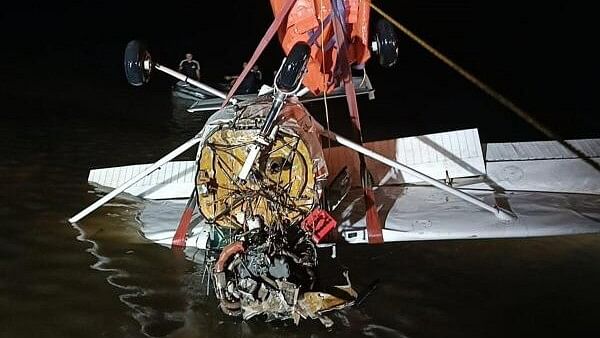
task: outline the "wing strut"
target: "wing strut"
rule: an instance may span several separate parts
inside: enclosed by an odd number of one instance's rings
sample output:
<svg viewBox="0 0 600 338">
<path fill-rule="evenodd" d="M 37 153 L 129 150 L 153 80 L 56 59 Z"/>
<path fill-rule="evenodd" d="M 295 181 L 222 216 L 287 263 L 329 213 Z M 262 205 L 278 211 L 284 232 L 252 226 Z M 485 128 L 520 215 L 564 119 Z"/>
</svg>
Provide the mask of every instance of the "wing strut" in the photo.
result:
<svg viewBox="0 0 600 338">
<path fill-rule="evenodd" d="M 117 195 L 158 169 L 165 164 L 186 151 L 193 146 L 199 143 L 202 139 L 197 135 L 192 138 L 161 158 L 156 162 L 129 180 L 113 190 L 109 193 L 89 206 L 67 220 L 71 223 L 77 222 L 86 216 L 106 203 Z"/>
<path fill-rule="evenodd" d="M 510 211 L 498 206 L 493 206 L 489 205 L 480 199 L 443 183 L 414 169 L 399 162 L 390 159 L 380 154 L 336 134 L 330 131 L 322 130 L 322 135 L 326 137 L 375 160 L 425 181 L 433 186 L 460 198 L 470 203 L 489 211 L 501 220 L 505 222 L 510 222 L 517 219 L 516 215 Z M 370 234 L 369 241 L 370 243 Z"/>
</svg>

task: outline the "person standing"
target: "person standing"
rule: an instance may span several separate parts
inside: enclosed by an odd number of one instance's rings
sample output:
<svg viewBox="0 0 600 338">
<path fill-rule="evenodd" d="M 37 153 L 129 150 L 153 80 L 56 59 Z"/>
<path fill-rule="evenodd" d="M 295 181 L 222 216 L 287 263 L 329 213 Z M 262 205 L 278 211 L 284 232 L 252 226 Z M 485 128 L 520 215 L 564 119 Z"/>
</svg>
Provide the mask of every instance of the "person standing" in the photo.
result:
<svg viewBox="0 0 600 338">
<path fill-rule="evenodd" d="M 235 94 L 244 94 L 257 93 L 259 89 L 262 82 L 262 73 L 259 69 L 257 65 L 254 65 L 240 84 Z M 231 81 L 229 85 L 231 87 L 235 82 L 239 75 L 232 76 L 225 76 L 224 78 Z M 242 66 L 242 70 L 246 68 L 248 62 L 243 62 Z"/>
<path fill-rule="evenodd" d="M 259 89 L 262 84 L 262 82 L 263 78 L 262 73 L 259 68 L 258 65 L 255 64 L 251 70 L 251 71 L 254 75 L 256 84 L 256 87 Z"/>
<path fill-rule="evenodd" d="M 193 59 L 192 53 L 185 53 L 185 59 L 179 63 L 179 72 L 185 75 L 189 78 L 196 80 L 200 80 L 200 63 Z"/>
</svg>

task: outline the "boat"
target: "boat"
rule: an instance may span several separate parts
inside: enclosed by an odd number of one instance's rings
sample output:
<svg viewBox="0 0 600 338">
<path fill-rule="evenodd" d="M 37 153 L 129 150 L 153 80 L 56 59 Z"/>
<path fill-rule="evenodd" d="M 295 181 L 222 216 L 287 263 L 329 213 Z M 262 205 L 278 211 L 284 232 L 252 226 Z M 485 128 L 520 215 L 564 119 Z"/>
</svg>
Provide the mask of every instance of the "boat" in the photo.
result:
<svg viewBox="0 0 600 338">
<path fill-rule="evenodd" d="M 311 0 L 271 0 L 276 17 L 255 52 L 228 94 L 178 73 L 153 61 L 145 44 L 135 39 L 127 45 L 124 57 L 126 77 L 133 86 L 148 82 L 151 72 L 161 71 L 217 97 L 196 106 L 216 110 L 196 135 L 154 163 L 92 169 L 87 180 L 107 194 L 69 219 L 74 224 L 124 192 L 148 201 L 140 216 L 145 238 L 174 250 L 199 249 L 206 254 L 187 256 L 192 260 L 198 259 L 206 267 L 207 284 L 225 314 L 247 320 L 261 315 L 266 320 L 290 320 L 299 325 L 301 319 L 315 319 L 329 327 L 334 323 L 326 314 L 361 302 L 366 292 L 354 290 L 347 271 L 342 274 L 346 282 L 319 289 L 316 268 L 325 251 L 335 258 L 337 244 L 376 245 L 403 241 L 460 239 L 515 238 L 600 233 L 600 139 L 562 140 L 481 144 L 477 128 L 363 143 L 356 96 L 358 89 L 372 94 L 371 81 L 354 82 L 351 67 L 363 68 L 371 53 L 378 55 L 379 66 L 391 67 L 397 62 L 397 37 L 389 18 L 377 21 L 374 37 L 368 32 L 371 3 L 344 2 L 350 19 L 340 13 L 339 2 L 326 2 L 326 12 L 317 14 Z M 260 94 L 245 97 L 232 95 L 277 31 L 285 54 L 272 85 Z M 348 139 L 319 124 L 302 103 L 309 91 L 313 99 L 327 101 L 328 95 L 346 98 L 355 138 Z M 197 145 L 195 160 L 175 161 L 178 156 Z M 321 34 L 332 40 L 334 48 L 322 49 L 316 41 Z M 314 23 L 313 35 L 308 36 L 294 24 Z M 325 58 L 337 67 L 321 67 Z M 322 139 L 332 140 L 332 147 L 326 147 Z M 336 81 L 321 81 L 329 76 Z"/>
<path fill-rule="evenodd" d="M 191 113 L 200 112 L 213 112 L 219 109 L 223 103 L 223 98 L 213 95 L 191 85 L 183 86 L 187 83 L 178 80 L 179 87 L 187 88 L 191 87 L 196 89 L 195 96 L 189 94 L 173 92 L 173 95 L 194 101 L 186 110 Z M 353 76 L 352 83 L 354 84 L 356 95 L 366 95 L 371 100 L 375 99 L 375 91 L 367 74 L 365 73 L 361 76 Z M 255 98 L 262 95 L 267 95 L 273 93 L 273 87 L 268 85 L 263 85 L 257 93 L 243 94 L 235 95 L 236 100 L 245 101 Z M 324 95 L 316 95 L 308 91 L 304 91 L 299 94 L 299 99 L 302 103 L 324 100 Z M 345 97 L 345 90 L 342 86 L 338 86 L 330 92 L 326 94 L 329 99 L 341 98 Z"/>
<path fill-rule="evenodd" d="M 179 99 L 195 101 L 208 99 L 215 98 L 215 96 L 208 92 L 192 85 L 184 81 L 180 80 L 173 84 L 172 89 L 172 96 Z"/>
</svg>

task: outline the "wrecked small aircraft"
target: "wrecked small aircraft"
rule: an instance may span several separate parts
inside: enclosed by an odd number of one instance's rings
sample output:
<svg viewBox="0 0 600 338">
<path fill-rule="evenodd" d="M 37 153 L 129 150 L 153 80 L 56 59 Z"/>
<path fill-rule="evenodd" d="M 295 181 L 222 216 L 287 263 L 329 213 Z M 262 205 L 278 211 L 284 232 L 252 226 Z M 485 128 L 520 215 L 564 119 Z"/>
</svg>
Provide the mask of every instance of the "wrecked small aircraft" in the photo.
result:
<svg viewBox="0 0 600 338">
<path fill-rule="evenodd" d="M 407 240 L 520 237 L 600 232 L 598 211 L 592 207 L 600 191 L 598 172 L 555 142 L 523 145 L 505 144 L 487 145 L 485 164 L 476 129 L 363 145 L 356 94 L 361 90 L 353 80 L 352 69 L 362 71 L 366 80 L 366 64 L 373 52 L 382 67 L 391 67 L 398 61 L 398 37 L 389 20 L 380 18 L 372 35 L 370 28 L 371 1 L 270 0 L 275 19 L 228 95 L 154 62 L 144 43 L 135 39 L 126 46 L 124 61 L 127 80 L 138 87 L 149 81 L 151 72 L 161 71 L 217 97 L 220 105 L 197 135 L 153 164 L 91 170 L 88 182 L 115 189 L 68 220 L 77 222 L 123 191 L 149 199 L 189 199 L 178 224 L 169 224 L 163 237 L 154 241 L 176 248 L 194 246 L 215 254 L 205 259 L 215 294 L 224 313 L 246 319 L 260 315 L 279 320 L 318 319 L 327 326 L 334 324 L 325 313 L 352 305 L 358 298 L 345 271 L 346 285 L 337 285 L 335 294 L 317 289 L 318 247 L 332 245 L 337 241 L 374 244 Z M 342 88 L 355 133 L 353 141 L 342 137 L 319 124 L 303 106 L 303 96 L 308 93 L 325 101 L 328 93 Z M 254 97 L 237 97 L 233 95 L 268 43 L 277 34 L 285 55 L 272 86 Z M 548 209 L 548 205 L 561 205 L 554 195 L 531 195 L 531 191 L 585 195 L 578 214 Z M 324 156 L 322 136 L 356 152 L 358 156 L 336 147 L 334 159 Z M 582 140 L 588 158 L 595 162 L 600 153 L 600 140 Z M 172 160 L 196 144 L 198 151 L 195 161 L 179 161 L 175 170 Z M 543 208 L 565 222 L 549 225 L 548 218 L 535 218 L 535 208 Z M 585 186 L 580 185 L 560 174 L 575 170 L 587 179 Z M 544 186 L 552 172 L 562 177 L 563 186 Z M 551 159 L 542 154 L 542 149 L 564 149 Z M 507 154 L 506 149 L 530 149 L 529 157 L 523 152 Z M 386 183 L 406 184 L 400 194 Z M 412 165 L 403 164 L 409 152 L 404 144 L 410 144 Z M 361 194 L 349 194 L 351 185 L 361 185 Z M 392 197 L 382 204 L 377 198 L 381 193 Z M 389 213 L 383 222 L 379 214 L 384 212 Z M 160 179 L 154 176 L 159 168 L 162 172 Z M 393 204 L 400 199 L 407 202 L 402 205 Z M 414 149 L 420 149 L 421 163 Z M 419 181 L 420 189 L 410 186 Z M 445 198 L 436 198 L 438 190 Z M 497 201 L 491 206 L 486 199 Z M 568 209 L 578 204 L 571 201 Z"/>
</svg>

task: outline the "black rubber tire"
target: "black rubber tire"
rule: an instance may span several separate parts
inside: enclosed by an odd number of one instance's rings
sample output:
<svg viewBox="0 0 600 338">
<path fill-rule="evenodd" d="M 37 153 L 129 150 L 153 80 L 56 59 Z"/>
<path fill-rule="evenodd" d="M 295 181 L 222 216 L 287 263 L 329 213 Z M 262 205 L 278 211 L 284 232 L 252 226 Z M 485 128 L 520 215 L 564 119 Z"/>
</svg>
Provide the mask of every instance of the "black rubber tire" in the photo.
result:
<svg viewBox="0 0 600 338">
<path fill-rule="evenodd" d="M 379 61 L 380 65 L 387 67 L 391 67 L 397 62 L 398 58 L 398 38 L 394 29 L 394 28 L 390 22 L 380 17 L 376 25 L 376 34 L 378 47 Z"/>
<path fill-rule="evenodd" d="M 143 62 L 151 57 L 144 43 L 138 40 L 132 40 L 126 46 L 124 54 L 124 65 L 125 75 L 128 83 L 134 86 L 140 86 L 148 82 L 149 80 L 150 71 L 145 70 L 143 67 Z"/>
<path fill-rule="evenodd" d="M 276 84 L 279 89 L 285 92 L 291 92 L 297 88 L 304 75 L 305 70 L 310 56 L 310 46 L 304 42 L 297 42 L 290 51 L 287 57 L 280 73 L 276 80 Z"/>
</svg>

